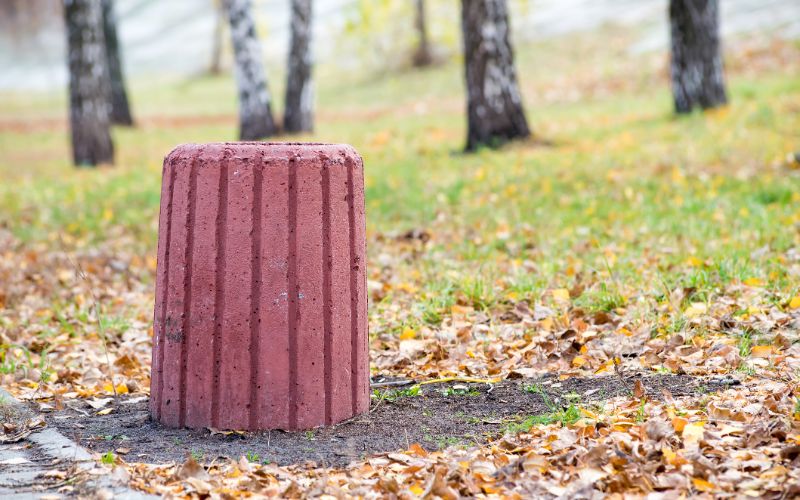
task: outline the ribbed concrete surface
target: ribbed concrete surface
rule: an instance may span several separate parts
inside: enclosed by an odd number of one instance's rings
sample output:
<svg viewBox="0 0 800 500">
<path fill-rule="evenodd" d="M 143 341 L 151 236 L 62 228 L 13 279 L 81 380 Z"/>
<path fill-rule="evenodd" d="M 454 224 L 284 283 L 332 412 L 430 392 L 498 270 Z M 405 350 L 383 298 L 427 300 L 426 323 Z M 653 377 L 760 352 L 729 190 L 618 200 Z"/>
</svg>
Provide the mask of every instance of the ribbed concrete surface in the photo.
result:
<svg viewBox="0 0 800 500">
<path fill-rule="evenodd" d="M 164 161 L 160 215 L 150 410 L 154 419 L 173 427 L 237 429 L 303 429 L 336 423 L 369 409 L 369 371 L 366 309 L 365 222 L 362 160 L 352 147 L 344 145 L 261 143 L 219 143 L 178 146 Z"/>
</svg>

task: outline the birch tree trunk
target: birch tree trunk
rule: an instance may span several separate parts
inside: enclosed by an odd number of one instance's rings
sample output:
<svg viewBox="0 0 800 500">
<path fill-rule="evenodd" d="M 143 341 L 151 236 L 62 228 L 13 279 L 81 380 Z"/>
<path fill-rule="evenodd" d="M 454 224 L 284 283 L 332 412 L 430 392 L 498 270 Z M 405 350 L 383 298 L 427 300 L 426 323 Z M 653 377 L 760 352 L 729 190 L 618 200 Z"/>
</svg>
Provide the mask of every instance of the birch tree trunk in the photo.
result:
<svg viewBox="0 0 800 500">
<path fill-rule="evenodd" d="M 134 124 L 130 109 L 122 68 L 117 31 L 117 21 L 112 0 L 102 0 L 103 20 L 103 26 L 106 49 L 107 63 L 110 81 L 111 115 L 111 120 L 114 124 L 130 126 Z"/>
<path fill-rule="evenodd" d="M 65 21 L 67 30 L 70 102 L 70 120 L 73 160 L 76 166 L 95 166 L 101 163 L 113 163 L 114 150 L 110 132 L 110 89 L 108 83 L 108 72 L 103 29 L 103 14 L 100 0 L 64 0 Z"/>
<path fill-rule="evenodd" d="M 462 0 L 462 29 L 463 33 L 468 116 L 468 130 L 466 150 L 471 151 L 482 145 L 493 147 L 512 139 L 530 137 L 530 131 L 524 112 L 515 71 L 509 33 L 509 20 L 506 0 Z"/>
<path fill-rule="evenodd" d="M 309 132 L 313 130 L 313 103 L 314 97 L 312 75 L 311 44 L 312 29 L 311 25 L 312 9 L 312 0 L 291 0 L 291 38 L 288 59 L 288 69 L 284 121 L 283 125 L 286 132 L 294 133 L 301 132 Z"/>
<path fill-rule="evenodd" d="M 425 0 L 415 0 L 415 26 L 418 36 L 418 45 L 412 60 L 414 67 L 420 67 L 429 66 L 433 61 L 428 37 L 427 24 L 425 9 Z"/>
<path fill-rule="evenodd" d="M 676 113 L 687 113 L 698 107 L 705 109 L 721 106 L 727 103 L 719 30 L 719 0 L 670 0 L 669 9 L 672 55 L 671 62 L 671 81 Z"/>
<path fill-rule="evenodd" d="M 268 137 L 278 133 L 271 111 L 271 98 L 268 90 L 265 70 L 262 62 L 260 45 L 256 33 L 250 0 L 225 0 L 226 13 L 229 21 L 236 68 L 236 76 L 239 96 L 240 140 L 255 140 Z"/>
</svg>

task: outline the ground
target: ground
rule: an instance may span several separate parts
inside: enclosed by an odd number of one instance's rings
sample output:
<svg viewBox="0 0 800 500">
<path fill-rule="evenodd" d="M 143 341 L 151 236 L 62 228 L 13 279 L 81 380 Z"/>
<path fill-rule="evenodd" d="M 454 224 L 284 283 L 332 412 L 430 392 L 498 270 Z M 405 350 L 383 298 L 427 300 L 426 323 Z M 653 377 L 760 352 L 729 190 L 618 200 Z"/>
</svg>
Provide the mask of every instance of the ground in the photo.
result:
<svg viewBox="0 0 800 500">
<path fill-rule="evenodd" d="M 352 461 L 372 455 L 405 449 L 414 443 L 431 452 L 455 445 L 462 447 L 485 443 L 502 435 L 507 430 L 531 426 L 530 414 L 540 416 L 542 421 L 578 421 L 583 405 L 603 412 L 609 399 L 631 395 L 631 389 L 616 376 L 572 378 L 560 382 L 554 377 L 532 380 L 505 381 L 491 384 L 473 383 L 441 383 L 418 385 L 412 383 L 398 388 L 379 390 L 368 413 L 332 427 L 296 433 L 276 431 L 248 434 L 181 429 L 167 429 L 150 420 L 146 398 L 124 397 L 110 414 L 99 416 L 90 402 L 78 401 L 69 404 L 67 411 L 55 412 L 49 421 L 65 435 L 74 435 L 77 442 L 99 453 L 123 451 L 126 460 L 153 463 L 180 462 L 191 456 L 199 460 L 246 456 L 252 461 L 285 465 L 313 462 L 323 465 L 345 466 Z M 706 380 L 680 375 L 650 375 L 642 377 L 626 377 L 631 384 L 640 379 L 648 397 L 663 400 L 663 389 L 676 397 L 707 393 L 724 385 L 739 384 L 738 380 Z"/>
<path fill-rule="evenodd" d="M 546 402 L 537 384 L 497 403 L 501 423 L 476 442 L 412 438 L 362 454 L 300 465 L 257 448 L 263 437 L 245 435 L 229 447 L 229 459 L 215 460 L 203 453 L 187 460 L 179 448 L 156 455 L 142 443 L 105 443 L 105 426 L 144 416 L 141 405 L 148 393 L 160 160 L 176 143 L 234 139 L 236 125 L 234 87 L 229 78 L 134 82 L 132 98 L 138 127 L 115 130 L 118 164 L 94 171 L 70 167 L 63 94 L 4 94 L 0 120 L 0 209 L 4 215 L 0 232 L 0 369 L 3 386 L 41 411 L 68 436 L 70 418 L 84 426 L 80 441 L 103 453 L 108 467 L 128 471 L 131 487 L 162 494 L 247 491 L 278 495 L 433 495 L 584 496 L 639 494 L 779 497 L 800 494 L 800 338 L 800 175 L 791 154 L 800 148 L 800 45 L 756 36 L 727 44 L 726 64 L 731 104 L 720 110 L 677 119 L 672 113 L 664 54 L 630 55 L 628 30 L 609 27 L 595 33 L 518 46 L 519 77 L 535 139 L 496 150 L 461 155 L 465 131 L 460 67 L 455 62 L 436 69 L 370 78 L 320 78 L 317 140 L 352 143 L 366 158 L 371 355 L 373 375 L 426 381 L 446 377 L 481 378 L 505 392 L 520 381 L 549 374 L 566 385 L 572 380 L 619 381 L 620 389 L 599 406 L 589 398 Z M 418 403 L 448 401 L 422 386 L 423 396 L 375 393 L 372 415 L 403 415 Z M 624 385 L 632 373 L 691 378 L 692 391 L 654 391 L 647 383 Z M 441 390 L 471 391 L 456 379 Z M 172 433 L 143 422 L 152 433 Z M 708 385 L 714 377 L 737 382 Z"/>
</svg>

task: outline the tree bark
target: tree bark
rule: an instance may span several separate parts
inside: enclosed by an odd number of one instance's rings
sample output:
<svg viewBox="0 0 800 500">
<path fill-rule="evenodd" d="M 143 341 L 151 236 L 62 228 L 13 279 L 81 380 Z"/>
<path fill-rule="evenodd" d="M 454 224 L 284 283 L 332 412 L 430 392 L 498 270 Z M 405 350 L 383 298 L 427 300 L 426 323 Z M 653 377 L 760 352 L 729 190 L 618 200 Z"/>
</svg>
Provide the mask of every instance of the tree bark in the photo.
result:
<svg viewBox="0 0 800 500">
<path fill-rule="evenodd" d="M 132 126 L 133 122 L 123 75 L 117 31 L 117 21 L 112 0 L 102 0 L 103 24 L 108 69 L 110 81 L 111 107 L 111 120 L 113 124 Z"/>
<path fill-rule="evenodd" d="M 284 121 L 284 130 L 291 133 L 304 132 L 311 132 L 313 128 L 313 92 L 311 46 L 312 28 L 311 24 L 312 8 L 312 0 L 291 0 L 291 39 L 288 60 L 288 69 Z"/>
<path fill-rule="evenodd" d="M 221 71 L 223 36 L 225 17 L 223 6 L 220 0 L 216 0 L 214 4 L 214 10 L 215 22 L 212 40 L 212 52 L 208 71 L 210 75 L 219 75 Z"/>
<path fill-rule="evenodd" d="M 721 106 L 727 103 L 719 30 L 719 0 L 670 0 L 669 9 L 672 53 L 671 64 L 671 78 L 675 109 L 676 113 L 688 113 L 698 107 L 705 109 Z"/>
<path fill-rule="evenodd" d="M 113 163 L 114 150 L 110 132 L 110 89 L 108 83 L 108 72 L 103 29 L 103 14 L 100 0 L 65 0 L 64 7 L 68 41 L 68 52 L 70 83 L 70 117 L 71 135 L 74 163 L 78 166 L 94 166 L 101 163 Z"/>
<path fill-rule="evenodd" d="M 510 30 L 506 0 L 462 0 L 462 29 L 463 33 L 468 116 L 468 130 L 466 150 L 471 151 L 482 145 L 493 147 L 513 139 L 530 137 L 530 131 L 524 112 L 515 71 L 509 34 Z"/>
<path fill-rule="evenodd" d="M 429 43 L 425 10 L 425 0 L 415 0 L 415 26 L 418 36 L 418 45 L 413 57 L 412 63 L 416 67 L 423 67 L 431 65 L 433 61 Z"/>
<path fill-rule="evenodd" d="M 268 89 L 265 71 L 261 57 L 261 51 L 255 27 L 250 0 L 225 0 L 226 13 L 229 21 L 235 60 L 239 99 L 240 140 L 255 140 L 275 135 L 278 131 L 271 112 L 271 97 Z"/>
</svg>

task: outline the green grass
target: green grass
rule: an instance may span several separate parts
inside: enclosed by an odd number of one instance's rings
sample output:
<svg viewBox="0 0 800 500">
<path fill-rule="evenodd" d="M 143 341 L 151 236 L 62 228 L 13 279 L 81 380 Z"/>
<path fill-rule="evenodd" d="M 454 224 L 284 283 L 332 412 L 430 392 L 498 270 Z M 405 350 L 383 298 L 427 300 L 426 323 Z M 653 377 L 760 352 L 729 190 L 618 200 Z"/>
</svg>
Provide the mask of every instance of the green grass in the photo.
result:
<svg viewBox="0 0 800 500">
<path fill-rule="evenodd" d="M 728 74 L 731 103 L 725 110 L 674 117 L 662 57 L 623 55 L 611 48 L 631 33 L 613 30 L 517 47 L 519 75 L 532 129 L 539 140 L 461 155 L 465 131 L 461 66 L 455 62 L 430 70 L 363 78 L 320 78 L 316 140 L 352 143 L 365 157 L 370 279 L 413 284 L 414 292 L 393 289 L 370 307 L 374 334 L 401 331 L 404 324 L 439 326 L 456 304 L 487 311 L 520 300 L 540 300 L 547 289 L 581 287 L 574 303 L 590 311 L 634 310 L 633 315 L 653 324 L 654 335 L 671 334 L 691 327 L 676 309 L 662 326 L 652 311 L 669 300 L 665 290 L 693 289 L 685 302 L 712 302 L 727 286 L 758 277 L 769 295 L 781 301 L 798 290 L 787 268 L 786 251 L 800 244 L 795 225 L 800 223 L 800 176 L 777 165 L 787 153 L 800 148 L 800 81 L 794 66 Z M 139 127 L 114 130 L 118 164 L 113 168 L 79 171 L 70 166 L 64 92 L 1 94 L 0 121 L 19 124 L 0 128 L 0 210 L 7 215 L 1 224 L 28 247 L 55 251 L 92 248 L 126 249 L 147 265 L 132 278 L 147 285 L 152 285 L 162 158 L 176 143 L 233 140 L 236 132 L 235 88 L 230 76 L 173 81 L 133 82 L 131 96 Z M 429 232 L 430 240 L 415 254 L 393 238 L 414 229 Z M 108 319 L 110 333 L 121 335 L 141 308 L 133 307 L 129 317 Z M 381 256 L 387 255 L 386 276 L 382 276 Z"/>
<path fill-rule="evenodd" d="M 481 395 L 477 389 L 473 388 L 465 388 L 447 387 L 440 392 L 447 397 L 475 396 Z"/>
<path fill-rule="evenodd" d="M 101 456 L 101 462 L 105 465 L 112 465 L 114 464 L 116 460 L 116 456 L 113 452 L 109 451 L 110 452 L 107 452 Z"/>
<path fill-rule="evenodd" d="M 569 394 L 565 396 L 566 400 L 570 401 L 568 405 L 564 406 L 560 405 L 553 401 L 547 392 L 538 384 L 530 384 L 523 387 L 524 392 L 538 395 L 546 406 L 548 411 L 542 414 L 529 416 L 518 422 L 512 422 L 506 425 L 506 432 L 514 434 L 524 432 L 528 432 L 532 427 L 542 425 L 548 425 L 559 423 L 563 426 L 571 425 L 578 421 L 581 417 L 580 408 L 574 403 L 577 399 L 574 394 Z"/>
<path fill-rule="evenodd" d="M 519 422 L 512 422 L 506 425 L 506 432 L 512 434 L 516 434 L 530 431 L 530 429 L 536 426 L 550 425 L 559 423 L 563 426 L 571 425 L 578 421 L 581 417 L 579 408 L 571 403 L 568 407 L 555 410 L 544 414 L 528 416 L 523 420 Z"/>
<path fill-rule="evenodd" d="M 374 389 L 372 396 L 373 399 L 382 400 L 393 402 L 399 399 L 412 397 L 416 397 L 422 394 L 421 387 L 420 385 L 415 385 L 411 387 L 403 389 L 386 390 Z"/>
</svg>

